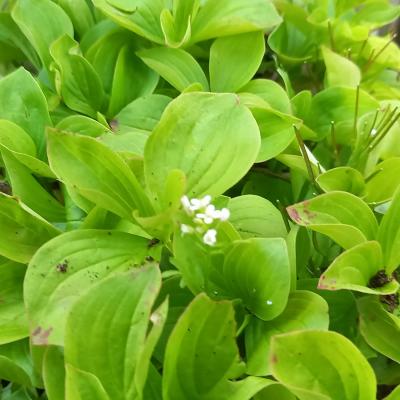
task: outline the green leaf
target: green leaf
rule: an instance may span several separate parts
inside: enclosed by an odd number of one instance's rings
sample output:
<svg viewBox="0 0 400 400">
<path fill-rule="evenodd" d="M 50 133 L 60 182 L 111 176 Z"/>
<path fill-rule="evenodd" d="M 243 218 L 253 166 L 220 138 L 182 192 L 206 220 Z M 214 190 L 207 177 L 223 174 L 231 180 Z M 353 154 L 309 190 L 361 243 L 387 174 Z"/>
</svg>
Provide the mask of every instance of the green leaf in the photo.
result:
<svg viewBox="0 0 400 400">
<path fill-rule="evenodd" d="M 229 221 L 237 230 L 243 239 L 254 237 L 280 237 L 284 238 L 287 236 L 287 232 L 280 211 L 269 201 L 259 196 L 251 195 L 246 195 L 233 198 L 229 201 L 228 206 L 230 213 Z"/>
<path fill-rule="evenodd" d="M 306 226 L 312 230 L 322 233 L 328 236 L 333 240 L 346 249 L 350 248 L 356 245 L 375 238 L 377 229 L 378 228 L 376 219 L 370 208 L 359 198 L 347 192 L 334 191 L 316 197 L 286 208 L 293 221 L 302 226 Z"/>
<path fill-rule="evenodd" d="M 326 192 L 339 191 L 343 191 L 348 192 L 360 197 L 364 196 L 366 186 L 362 174 L 357 170 L 353 168 L 344 166 L 331 169 L 317 176 L 316 180 L 319 186 Z"/>
<path fill-rule="evenodd" d="M 137 54 L 142 60 L 147 65 L 151 68 L 178 90 L 182 92 L 188 87 L 195 83 L 200 83 L 205 91 L 209 90 L 208 81 L 202 69 L 195 59 L 187 52 L 181 49 L 177 49 L 164 47 L 158 47 L 139 51 Z"/>
<path fill-rule="evenodd" d="M 30 352 L 29 343 L 27 339 L 16 341 L 0 346 L 0 378 L 12 382 L 31 388 L 34 385 L 39 385 L 35 378 L 34 373 L 32 359 Z"/>
<path fill-rule="evenodd" d="M 268 321 L 278 316 L 285 308 L 288 298 L 290 287 L 290 270 L 288 254 L 286 244 L 284 240 L 280 238 L 254 238 L 235 242 L 229 250 L 226 255 L 223 267 L 221 272 L 224 279 L 223 284 L 224 290 L 230 298 L 239 298 L 247 308 L 259 318 Z"/>
<path fill-rule="evenodd" d="M 325 78 L 327 87 L 341 86 L 356 87 L 360 84 L 361 78 L 361 72 L 358 66 L 349 59 L 338 54 L 326 47 L 322 45 L 322 53 L 326 68 L 326 74 Z"/>
<path fill-rule="evenodd" d="M 121 157 L 93 138 L 79 135 L 74 135 L 63 132 L 52 131 L 49 135 L 49 143 L 48 154 L 51 167 L 61 181 L 77 189 L 80 195 L 105 209 L 109 210 L 124 218 L 132 220 L 132 212 L 137 209 L 144 215 L 149 215 L 151 208 L 147 197 L 135 176 Z"/>
<path fill-rule="evenodd" d="M 49 400 L 65 400 L 65 371 L 63 349 L 60 347 L 52 346 L 48 346 L 46 349 L 43 360 L 43 378 L 45 390 Z"/>
<path fill-rule="evenodd" d="M 70 132 L 77 133 L 88 136 L 95 137 L 101 136 L 102 134 L 111 132 L 110 128 L 107 127 L 95 120 L 85 116 L 81 115 L 73 115 L 63 119 L 57 124 L 56 128 L 60 130 Z"/>
<path fill-rule="evenodd" d="M 335 124 L 335 130 L 338 142 L 348 144 L 349 137 L 354 137 L 355 133 L 353 132 L 354 118 L 356 106 L 356 94 L 357 90 L 355 88 L 341 87 L 331 87 L 317 93 L 312 99 L 310 111 L 305 120 L 306 125 L 318 134 L 318 138 L 322 139 L 330 134 L 331 130 L 332 120 Z M 369 94 L 365 90 L 360 90 L 358 104 L 358 117 L 375 110 L 379 107 L 379 103 Z"/>
<path fill-rule="evenodd" d="M 159 80 L 159 76 L 149 68 L 136 56 L 132 54 L 135 50 L 133 46 L 125 45 L 120 51 L 116 60 L 115 68 L 113 78 L 110 102 L 108 111 L 108 115 L 114 116 L 125 106 L 133 100 L 142 96 L 149 95 L 153 92 L 157 85 Z"/>
<path fill-rule="evenodd" d="M 23 53 L 29 60 L 35 68 L 40 69 L 40 61 L 34 49 L 31 44 L 28 40 L 24 35 L 15 22 L 12 18 L 10 13 L 6 12 L 0 12 L 0 42 L 8 43 L 10 45 L 14 46 L 23 52 Z"/>
<path fill-rule="evenodd" d="M 87 229 L 89 230 L 75 230 L 61 235 L 42 246 L 32 259 L 28 268 L 24 284 L 24 295 L 29 316 L 33 343 L 39 345 L 48 344 L 63 345 L 65 321 L 69 310 L 84 291 L 98 281 L 117 271 L 124 271 L 142 264 L 147 251 L 148 240 L 124 232 Z"/>
<path fill-rule="evenodd" d="M 400 243 L 400 227 L 398 222 L 400 215 L 400 189 L 398 189 L 395 194 L 387 212 L 384 216 L 379 227 L 378 235 L 378 239 L 381 244 L 383 252 L 385 265 L 388 273 L 391 273 L 398 268 L 400 261 L 399 247 Z"/>
<path fill-rule="evenodd" d="M 36 156 L 36 149 L 35 144 L 31 137 L 19 126 L 13 122 L 6 120 L 0 119 L 0 144 L 8 148 L 9 150 L 32 156 Z"/>
<path fill-rule="evenodd" d="M 0 290 L 0 344 L 12 342 L 23 338 L 29 336 L 28 325 L 23 298 L 22 288 L 26 267 L 23 265 L 6 259 L 0 258 L 0 275 L 2 278 L 2 284 Z"/>
<path fill-rule="evenodd" d="M 166 107 L 170 102 L 172 98 L 162 95 L 154 94 L 148 96 L 142 97 L 135 100 L 122 109 L 115 118 L 116 131 L 119 132 L 129 131 L 131 129 L 138 129 L 150 132 L 153 130 L 159 121 Z"/>
<path fill-rule="evenodd" d="M 235 92 L 251 80 L 257 71 L 265 53 L 265 49 L 264 32 L 258 31 L 220 38 L 214 41 L 211 47 L 210 54 L 210 63 L 209 65 L 211 90 L 215 92 Z"/>
<path fill-rule="evenodd" d="M 258 127 L 250 112 L 239 103 L 236 95 L 226 94 L 188 93 L 180 96 L 170 103 L 148 141 L 145 150 L 144 166 L 146 181 L 150 190 L 157 196 L 161 196 L 164 191 L 165 182 L 171 170 L 180 169 L 187 176 L 187 192 L 190 197 L 200 196 L 207 194 L 214 196 L 220 195 L 240 180 L 246 173 L 254 162 L 259 150 L 260 140 Z M 193 110 L 187 114 L 188 109 Z"/>
<path fill-rule="evenodd" d="M 381 247 L 379 243 L 375 241 L 369 241 L 355 246 L 344 252 L 334 260 L 325 272 L 321 275 L 318 286 L 319 289 L 335 290 L 346 289 L 353 290 L 365 293 L 378 294 L 386 294 L 395 293 L 399 287 L 398 281 L 393 280 L 379 287 L 370 287 L 370 281 L 379 271 L 383 270 L 383 260 Z"/>
<path fill-rule="evenodd" d="M 182 315 L 175 327 L 168 341 L 165 357 L 163 376 L 163 400 L 185 400 L 189 398 L 195 400 L 248 400 L 259 391 L 270 384 L 270 381 L 252 377 L 239 381 L 232 382 L 228 379 L 238 377 L 243 369 L 239 363 L 238 351 L 235 339 L 236 327 L 233 307 L 230 302 L 214 302 L 203 294 L 195 298 Z"/>
<path fill-rule="evenodd" d="M 357 304 L 360 316 L 360 331 L 367 343 L 373 348 L 387 357 L 400 363 L 400 351 L 397 344 L 400 339 L 400 321 L 398 317 L 386 311 L 376 297 L 366 296 L 358 299 Z"/>
<path fill-rule="evenodd" d="M 0 255 L 7 257 L 14 261 L 22 263 L 27 263 L 36 251 L 41 245 L 59 234 L 59 231 L 36 214 L 17 199 L 0 193 L 0 230 L 2 233 L 2 239 L 0 242 Z"/>
<path fill-rule="evenodd" d="M 208 287 L 208 280 L 209 270 L 211 266 L 211 261 L 209 255 L 200 240 L 195 235 L 184 235 L 179 232 L 174 235 L 173 246 L 173 252 L 174 256 L 171 261 L 175 265 L 182 275 L 183 280 L 192 293 L 197 294 L 204 291 L 209 292 Z"/>
<path fill-rule="evenodd" d="M 191 38 L 191 23 L 197 14 L 200 4 L 200 0 L 174 0 L 172 13 L 167 9 L 163 10 L 160 16 L 161 23 L 166 45 L 170 47 L 179 47 L 185 44 Z"/>
<path fill-rule="evenodd" d="M 64 35 L 51 44 L 50 53 L 56 64 L 55 70 L 60 74 L 57 77 L 56 86 L 66 105 L 73 110 L 95 117 L 101 109 L 104 99 L 104 94 L 100 78 L 90 63 L 80 54 L 79 44 L 68 35 Z"/>
<path fill-rule="evenodd" d="M 112 20 L 116 22 L 119 25 L 158 44 L 164 44 L 164 37 L 160 23 L 160 16 L 161 12 L 166 6 L 167 2 L 164 0 L 152 0 L 150 3 L 146 0 L 136 0 L 133 2 L 129 0 L 94 0 L 93 4 Z"/>
<path fill-rule="evenodd" d="M 152 335 L 152 331 L 146 336 L 150 319 L 155 326 L 163 321 L 165 311 L 161 314 L 151 313 L 153 304 L 161 285 L 161 274 L 156 266 L 150 267 L 111 277 L 94 286 L 77 301 L 69 314 L 66 329 L 65 356 L 67 363 L 98 378 L 111 399 L 141 398 L 143 387 L 141 387 L 141 376 L 147 377 L 147 368 L 142 361 L 149 359 L 151 355 L 147 353 L 146 341 Z M 99 313 L 103 318 L 98 318 Z M 157 335 L 161 330 L 157 329 Z"/>
<path fill-rule="evenodd" d="M 192 24 L 192 34 L 191 43 L 197 42 L 217 37 L 233 35 L 248 32 L 269 30 L 280 23 L 282 20 L 271 1 L 255 0 L 249 2 L 245 0 L 223 0 L 216 2 L 212 0 L 206 0 L 197 15 Z"/>
<path fill-rule="evenodd" d="M 76 31 L 80 38 L 82 38 L 86 32 L 90 30 L 95 24 L 95 20 L 90 6 L 86 1 L 74 0 L 56 0 L 56 3 L 60 5 L 69 17 Z"/>
<path fill-rule="evenodd" d="M 370 203 L 381 203 L 390 200 L 393 196 L 396 190 L 400 185 L 400 158 L 396 157 L 386 160 L 376 165 L 369 178 L 367 178 L 365 200 Z"/>
<path fill-rule="evenodd" d="M 39 86 L 30 73 L 21 68 L 0 80 L 0 118 L 9 120 L 20 126 L 30 135 L 37 147 L 39 158 L 43 159 L 45 156 L 45 128 L 52 125 L 49 117 L 46 100 Z M 26 112 L 28 104 L 29 106 L 29 113 Z M 35 154 L 27 153 L 33 155 Z"/>
<path fill-rule="evenodd" d="M 296 291 L 290 294 L 285 310 L 276 318 L 270 321 L 263 321 L 257 318 L 253 318 L 250 322 L 245 331 L 245 337 L 247 361 L 247 373 L 251 375 L 269 375 L 271 371 L 269 356 L 271 338 L 275 335 L 298 330 L 315 329 L 328 330 L 329 322 L 328 309 L 328 305 L 324 299 L 317 294 L 307 291 Z"/>
<path fill-rule="evenodd" d="M 273 108 L 283 113 L 288 114 L 292 114 L 292 108 L 290 100 L 287 93 L 279 84 L 274 81 L 265 79 L 254 79 L 240 89 L 241 92 L 246 93 L 252 93 L 262 98 L 266 102 Z"/>
<path fill-rule="evenodd" d="M 317 287 L 318 279 L 302 279 L 297 282 L 297 287 L 300 289 L 313 291 L 322 297 L 327 301 L 329 308 L 329 329 L 337 332 L 353 340 L 358 333 L 358 314 L 356 306 L 356 301 L 353 292 L 347 290 L 333 291 L 319 290 Z"/>
<path fill-rule="evenodd" d="M 45 190 L 33 176 L 30 170 L 17 159 L 14 154 L 5 147 L 0 145 L 0 151 L 11 183 L 13 195 L 18 197 L 25 204 L 49 222 L 63 222 L 65 219 L 65 212 L 64 208 L 50 193 Z"/>
<path fill-rule="evenodd" d="M 105 400 L 109 400 L 110 398 L 107 394 L 98 378 L 93 374 L 83 371 L 72 366 L 68 364 L 66 366 L 66 377 L 65 400 L 83 400 L 88 399 Z"/>
<path fill-rule="evenodd" d="M 351 18 L 348 17 L 352 24 L 359 25 L 368 26 L 369 29 L 374 29 L 388 24 L 393 21 L 400 16 L 400 7 L 396 5 L 396 6 L 385 0 L 368 0 L 359 10 L 358 8 L 357 13 L 354 9 L 349 15 Z"/>
<path fill-rule="evenodd" d="M 325 399 L 338 400 L 376 400 L 376 379 L 372 369 L 357 347 L 348 339 L 334 332 L 314 331 L 297 331 L 297 332 L 274 336 L 271 343 L 270 357 L 273 375 L 276 379 L 287 387 L 301 400 L 321 400 Z"/>
<path fill-rule="evenodd" d="M 73 27 L 71 22 L 64 10 L 52 1 L 48 0 L 18 0 L 15 5 L 12 11 L 12 17 L 38 53 L 44 67 L 49 71 L 50 65 L 52 61 L 49 50 L 52 43 L 61 36 L 66 34 L 73 38 Z"/>
</svg>

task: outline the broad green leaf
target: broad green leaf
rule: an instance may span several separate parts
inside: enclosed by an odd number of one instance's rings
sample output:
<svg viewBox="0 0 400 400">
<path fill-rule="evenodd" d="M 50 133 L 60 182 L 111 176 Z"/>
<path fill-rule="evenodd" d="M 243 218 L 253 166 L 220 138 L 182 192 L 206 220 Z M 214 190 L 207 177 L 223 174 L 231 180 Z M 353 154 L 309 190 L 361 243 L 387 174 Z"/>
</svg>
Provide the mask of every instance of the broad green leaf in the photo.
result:
<svg viewBox="0 0 400 400">
<path fill-rule="evenodd" d="M 2 280 L 2 284 L 0 290 L 0 345 L 21 339 L 29 335 L 28 325 L 23 298 L 22 288 L 26 267 L 23 265 L 6 259 L 0 258 L 0 275 Z"/>
<path fill-rule="evenodd" d="M 400 339 L 400 319 L 391 313 L 386 311 L 376 297 L 368 296 L 360 298 L 357 302 L 357 304 L 360 315 L 360 331 L 367 343 L 373 348 L 396 362 L 400 362 L 400 350 L 397 344 Z"/>
<path fill-rule="evenodd" d="M 182 275 L 183 280 L 192 293 L 197 294 L 204 291 L 209 292 L 208 287 L 208 277 L 211 266 L 211 262 L 210 257 L 201 241 L 195 235 L 184 235 L 178 231 L 174 236 L 173 245 L 173 252 L 174 256 L 171 261 L 175 265 Z"/>
<path fill-rule="evenodd" d="M 280 23 L 282 20 L 271 1 L 255 0 L 249 2 L 245 0 L 221 0 L 217 2 L 210 0 L 205 0 L 192 24 L 192 34 L 191 43 L 197 42 L 217 37 L 233 35 L 248 32 L 263 30 L 269 30 Z"/>
<path fill-rule="evenodd" d="M 104 100 L 104 94 L 100 78 L 89 62 L 80 54 L 79 44 L 68 35 L 64 35 L 51 44 L 50 53 L 56 64 L 55 71 L 59 74 L 56 78 L 56 86 L 58 91 L 66 105 L 71 109 L 93 117 L 100 111 Z"/>
<path fill-rule="evenodd" d="M 297 331 L 297 332 L 274 336 L 271 342 L 270 358 L 273 375 L 276 379 L 287 387 L 301 400 L 362 400 L 376 400 L 376 378 L 370 365 L 355 345 L 348 339 L 334 332 L 314 331 Z"/>
<path fill-rule="evenodd" d="M 123 27 L 158 44 L 164 44 L 164 37 L 160 23 L 160 15 L 163 9 L 166 8 L 167 4 L 166 0 L 153 0 L 149 2 L 146 0 L 137 0 L 133 1 L 127 0 L 94 0 L 93 4 L 112 20 Z"/>
<path fill-rule="evenodd" d="M 0 145 L 0 151 L 6 168 L 8 173 L 14 196 L 16 196 L 30 208 L 48 221 L 51 222 L 63 222 L 65 219 L 65 211 L 63 206 L 47 191 L 46 191 L 32 175 L 31 171 L 16 158 L 14 154 L 5 147 Z"/>
<path fill-rule="evenodd" d="M 316 197 L 286 208 L 293 221 L 300 225 L 305 226 L 317 232 L 327 235 L 341 246 L 346 249 L 350 248 L 356 245 L 375 238 L 378 226 L 375 216 L 369 207 L 359 198 L 347 192 L 333 191 Z"/>
<path fill-rule="evenodd" d="M 155 94 L 143 97 L 142 97 L 135 100 L 121 110 L 112 122 L 115 126 L 115 131 L 119 132 L 119 131 L 123 132 L 128 131 L 131 129 L 137 129 L 151 132 L 155 127 L 159 121 L 166 107 L 170 102 L 172 98 L 162 95 Z"/>
<path fill-rule="evenodd" d="M 64 356 L 62 347 L 52 346 L 48 346 L 46 349 L 43 360 L 43 380 L 45 389 L 49 400 L 65 400 L 65 375 Z"/>
<path fill-rule="evenodd" d="M 271 374 L 270 365 L 269 354 L 271 338 L 275 335 L 298 330 L 315 329 L 328 330 L 329 322 L 328 309 L 328 305 L 324 299 L 317 294 L 307 291 L 296 291 L 290 294 L 285 310 L 276 318 L 270 321 L 263 321 L 257 318 L 253 318 L 250 322 L 245 331 L 245 337 L 247 361 L 247 374 L 256 375 L 262 376 Z"/>
<path fill-rule="evenodd" d="M 57 124 L 56 128 L 60 130 L 70 132 L 77 133 L 88 136 L 95 137 L 101 136 L 102 134 L 111 132 L 110 128 L 108 128 L 99 122 L 95 120 L 85 116 L 81 115 L 73 115 L 63 119 Z"/>
<path fill-rule="evenodd" d="M 396 157 L 394 158 L 390 158 L 376 165 L 375 169 L 371 173 L 370 178 L 367 178 L 365 200 L 370 203 L 381 203 L 390 200 L 393 196 L 400 183 L 400 158 Z"/>
<path fill-rule="evenodd" d="M 254 108 L 252 111 L 253 115 L 257 122 L 260 130 L 261 138 L 261 145 L 259 153 L 255 162 L 262 162 L 273 158 L 279 155 L 292 143 L 295 138 L 294 126 L 297 126 L 302 122 L 291 115 L 281 113 L 272 109 L 260 108 Z"/>
<path fill-rule="evenodd" d="M 35 144 L 31 137 L 19 126 L 13 122 L 6 120 L 0 119 L 0 144 L 13 151 L 32 156 L 36 156 L 36 149 Z"/>
<path fill-rule="evenodd" d="M 371 54 L 376 54 L 380 51 L 379 57 L 374 57 L 373 65 L 371 69 L 375 66 L 382 68 L 391 68 L 396 69 L 399 63 L 400 57 L 400 50 L 397 44 L 392 42 L 390 36 L 383 37 L 374 35 L 368 37 L 368 41 L 365 46 L 362 55 L 367 60 L 370 58 Z M 380 50 L 385 47 L 384 51 Z"/>
<path fill-rule="evenodd" d="M 259 150 L 260 140 L 258 127 L 249 110 L 239 103 L 237 97 L 231 94 L 188 93 L 180 96 L 169 104 L 162 117 L 146 144 L 144 163 L 146 181 L 150 190 L 157 196 L 163 193 L 166 179 L 171 170 L 179 169 L 187 176 L 187 192 L 190 197 L 201 196 L 207 194 L 214 196 L 222 194 L 241 179 L 246 173 L 254 162 Z M 188 109 L 193 110 L 187 114 Z"/>
<path fill-rule="evenodd" d="M 149 201 L 135 176 L 121 157 L 93 138 L 79 135 L 68 134 L 64 132 L 52 131 L 48 137 L 49 145 L 48 154 L 51 167 L 61 181 L 77 189 L 80 195 L 92 202 L 124 218 L 132 220 L 132 212 L 137 209 L 144 215 L 148 215 L 152 211 Z"/>
<path fill-rule="evenodd" d="M 357 170 L 353 168 L 344 166 L 331 169 L 317 176 L 316 180 L 318 184 L 325 192 L 338 191 L 343 191 L 348 192 L 360 197 L 364 196 L 366 187 L 362 174 Z"/>
<path fill-rule="evenodd" d="M 332 120 L 335 124 L 335 132 L 339 143 L 347 144 L 350 136 L 354 135 L 353 129 L 356 106 L 356 89 L 347 87 L 330 87 L 318 93 L 313 97 L 310 111 L 305 121 L 306 125 L 318 134 L 318 137 L 322 139 L 330 134 L 331 130 Z M 363 90 L 359 90 L 358 117 L 375 110 L 379 107 L 379 103 L 369 94 Z"/>
<path fill-rule="evenodd" d="M 10 120 L 25 130 L 31 137 L 35 143 L 40 158 L 43 159 L 45 155 L 45 128 L 52 125 L 50 119 L 48 112 L 46 100 L 39 86 L 29 72 L 21 68 L 0 80 L 0 118 Z M 26 112 L 28 104 L 29 106 L 29 113 Z"/>
<path fill-rule="evenodd" d="M 353 290 L 365 293 L 378 294 L 389 294 L 394 293 L 398 290 L 399 286 L 398 282 L 393 279 L 389 282 L 377 287 L 371 286 L 370 281 L 380 271 L 384 270 L 383 265 L 382 249 L 379 243 L 375 241 L 369 241 L 355 246 L 344 252 L 334 260 L 325 272 L 321 275 L 318 286 L 319 289 L 334 290 L 346 289 Z"/>
<path fill-rule="evenodd" d="M 137 54 L 143 61 L 147 65 L 151 68 L 178 90 L 182 92 L 189 86 L 195 83 L 200 83 L 205 91 L 209 89 L 207 79 L 202 69 L 195 59 L 187 52 L 181 49 L 177 49 L 164 47 L 158 47 L 139 51 Z"/>
<path fill-rule="evenodd" d="M 85 33 L 91 29 L 95 23 L 95 19 L 90 6 L 86 1 L 74 0 L 56 0 L 56 3 L 60 5 L 69 17 L 73 25 L 75 30 L 81 39 Z"/>
<path fill-rule="evenodd" d="M 133 129 L 128 132 L 122 134 L 106 133 L 99 137 L 98 136 L 98 140 L 114 151 L 118 153 L 126 159 L 124 160 L 131 160 L 135 157 L 143 158 L 145 146 L 149 135 L 147 131 L 135 130 Z"/>
<path fill-rule="evenodd" d="M 358 66 L 353 62 L 347 58 L 340 55 L 334 52 L 323 45 L 322 49 L 322 53 L 326 68 L 326 73 L 325 78 L 327 87 L 341 86 L 356 87 L 360 84 L 361 78 L 361 72 Z"/>
<path fill-rule="evenodd" d="M 83 371 L 72 366 L 68 364 L 66 366 L 66 376 L 65 399 L 68 400 L 83 400 L 88 399 L 105 400 L 109 400 L 110 398 L 107 394 L 98 378 L 93 374 Z"/>
<path fill-rule="evenodd" d="M 252 237 L 279 237 L 286 238 L 287 232 L 280 211 L 269 201 L 259 196 L 251 195 L 246 195 L 233 198 L 229 201 L 228 206 L 230 213 L 229 221 L 237 230 L 243 239 L 246 239 Z"/>
<path fill-rule="evenodd" d="M 400 245 L 400 226 L 398 222 L 400 217 L 400 189 L 397 189 L 388 210 L 384 216 L 379 227 L 378 234 L 378 239 L 382 247 L 385 265 L 388 273 L 391 273 L 398 268 L 400 261 L 399 247 Z"/>
<path fill-rule="evenodd" d="M 241 92 L 246 93 L 251 93 L 255 94 L 260 97 L 265 101 L 273 108 L 283 113 L 288 114 L 292 114 L 292 108 L 290 100 L 286 92 L 279 84 L 274 81 L 265 79 L 255 79 L 250 82 L 240 89 Z"/>
<path fill-rule="evenodd" d="M 109 106 L 108 111 L 108 115 L 115 116 L 121 109 L 132 101 L 132 100 L 152 93 L 156 87 L 159 80 L 158 75 L 145 65 L 142 60 L 132 54 L 134 50 L 132 46 L 126 45 L 120 51 L 116 60 Z"/>
<path fill-rule="evenodd" d="M 185 400 L 189 398 L 195 400 L 247 400 L 270 383 L 270 381 L 251 377 L 240 381 L 230 382 L 230 378 L 238 377 L 244 369 L 239 363 L 238 351 L 235 339 L 236 327 L 233 307 L 229 301 L 214 302 L 203 294 L 195 298 L 182 315 L 171 334 L 167 346 L 165 357 L 163 373 L 163 400 Z"/>
<path fill-rule="evenodd" d="M 318 283 L 318 279 L 302 279 L 297 282 L 297 289 L 313 291 L 325 299 L 329 307 L 329 329 L 337 332 L 353 340 L 358 333 L 358 315 L 354 293 L 348 290 L 333 291 L 319 290 L 317 287 Z"/>
<path fill-rule="evenodd" d="M 254 400 L 269 400 L 273 399 L 286 400 L 296 400 L 296 397 L 287 389 L 282 385 L 277 383 L 271 383 L 271 385 L 267 387 L 257 394 L 254 398 Z M 272 381 L 270 382 L 274 382 L 276 381 Z"/>
<path fill-rule="evenodd" d="M 163 362 L 166 345 L 170 335 L 181 315 L 189 304 L 193 299 L 193 294 L 185 287 L 181 287 L 181 276 L 174 276 L 163 281 L 163 282 L 156 304 L 157 305 L 161 304 L 168 297 L 168 314 L 161 337 L 158 342 L 153 355 L 158 361 Z"/>
<path fill-rule="evenodd" d="M 221 273 L 223 277 L 223 288 L 229 297 L 241 299 L 245 307 L 261 319 L 267 321 L 273 319 L 282 313 L 287 303 L 290 287 L 290 269 L 287 249 L 285 241 L 280 238 L 253 238 L 235 242 L 226 254 L 223 267 Z"/>
<path fill-rule="evenodd" d="M 117 271 L 124 271 L 142 264 L 147 253 L 148 240 L 124 232 L 88 229 L 90 230 L 75 230 L 61 235 L 42 246 L 32 259 L 28 268 L 24 284 L 24 297 L 29 316 L 33 343 L 39 345 L 63 345 L 65 323 L 69 310 L 84 291 L 98 281 Z"/>
<path fill-rule="evenodd" d="M 369 29 L 374 29 L 388 24 L 393 21 L 400 16 L 400 7 L 397 5 L 393 5 L 389 2 L 384 0 L 369 0 L 361 7 L 357 10 L 353 10 L 347 17 L 352 24 L 368 26 Z"/>
<path fill-rule="evenodd" d="M 0 378 L 8 381 L 17 383 L 26 387 L 31 387 L 37 383 L 34 377 L 34 374 L 32 360 L 29 350 L 29 341 L 26 339 L 22 340 L 16 341 L 0 346 Z"/>
<path fill-rule="evenodd" d="M 12 11 L 12 17 L 38 53 L 43 65 L 48 71 L 52 61 L 49 50 L 52 43 L 61 36 L 66 34 L 73 38 L 73 28 L 72 23 L 63 9 L 52 1 L 48 0 L 18 0 L 15 5 Z"/>
<path fill-rule="evenodd" d="M 212 44 L 210 51 L 210 63 L 209 67 L 210 73 L 210 82 L 211 90 L 215 92 L 235 92 L 251 80 L 257 71 L 265 53 L 265 47 L 264 32 L 260 31 L 219 38 Z"/>
<path fill-rule="evenodd" d="M 321 42 L 324 36 L 323 32 L 310 24 L 306 10 L 295 4 L 286 4 L 284 7 L 284 17 L 283 22 L 268 36 L 268 43 L 273 52 L 279 55 L 279 58 L 290 64 L 304 62 L 313 58 L 316 54 L 316 48 Z"/>
<path fill-rule="evenodd" d="M 0 41 L 16 47 L 23 52 L 35 68 L 40 69 L 40 61 L 34 49 L 28 39 L 24 35 L 15 22 L 12 18 L 10 13 L 6 12 L 0 12 Z"/>
<path fill-rule="evenodd" d="M 111 399 L 141 398 L 142 392 L 141 379 L 147 376 L 147 368 L 146 364 L 151 355 L 145 342 L 153 335 L 153 331 L 147 334 L 150 319 L 155 327 L 161 322 L 161 330 L 165 314 L 152 313 L 152 308 L 161 284 L 161 275 L 156 265 L 123 274 L 119 274 L 111 277 L 94 286 L 81 297 L 74 305 L 68 317 L 66 329 L 65 355 L 66 363 L 97 377 Z M 160 330 L 156 328 L 157 334 L 151 341 L 157 340 Z M 97 318 L 100 313 L 102 318 Z"/>
<path fill-rule="evenodd" d="M 2 239 L 0 242 L 0 255 L 4 256 L 14 261 L 22 263 L 27 263 L 39 247 L 46 242 L 59 234 L 59 231 L 28 208 L 16 198 L 0 193 L 0 230 L 2 233 Z"/>
</svg>

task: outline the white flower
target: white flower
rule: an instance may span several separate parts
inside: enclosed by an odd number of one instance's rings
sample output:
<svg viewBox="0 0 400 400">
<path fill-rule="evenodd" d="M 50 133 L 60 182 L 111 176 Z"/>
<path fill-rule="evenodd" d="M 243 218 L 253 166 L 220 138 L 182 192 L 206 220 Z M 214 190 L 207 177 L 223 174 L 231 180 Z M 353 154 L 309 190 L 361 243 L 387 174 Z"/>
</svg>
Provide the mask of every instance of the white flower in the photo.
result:
<svg viewBox="0 0 400 400">
<path fill-rule="evenodd" d="M 224 208 L 220 210 L 220 214 L 219 218 L 221 221 L 225 221 L 229 219 L 230 215 L 230 213 L 229 209 L 225 208 Z"/>
<path fill-rule="evenodd" d="M 270 300 L 267 300 L 266 303 L 267 305 L 271 305 L 274 303 Z"/>
<path fill-rule="evenodd" d="M 217 232 L 215 229 L 210 229 L 204 234 L 203 238 L 203 242 L 208 245 L 211 246 L 215 245 Z"/>
<path fill-rule="evenodd" d="M 190 213 L 191 211 L 191 203 L 188 197 L 186 195 L 181 198 L 181 203 L 186 212 Z"/>
<path fill-rule="evenodd" d="M 185 224 L 181 224 L 181 230 L 182 234 L 191 233 L 194 231 L 193 227 L 190 226 Z"/>
<path fill-rule="evenodd" d="M 373 128 L 370 133 L 371 136 L 375 136 L 377 133 L 378 132 L 376 128 Z"/>
</svg>

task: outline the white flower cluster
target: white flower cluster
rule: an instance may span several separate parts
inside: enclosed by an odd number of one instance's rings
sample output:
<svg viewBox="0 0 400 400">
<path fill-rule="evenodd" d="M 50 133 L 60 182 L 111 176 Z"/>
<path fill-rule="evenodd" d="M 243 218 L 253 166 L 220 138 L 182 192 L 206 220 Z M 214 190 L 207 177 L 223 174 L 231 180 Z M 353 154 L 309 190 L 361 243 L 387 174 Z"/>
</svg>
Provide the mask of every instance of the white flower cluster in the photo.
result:
<svg viewBox="0 0 400 400">
<path fill-rule="evenodd" d="M 193 225 L 181 224 L 181 232 L 184 234 L 197 232 L 202 234 L 202 238 L 204 243 L 211 246 L 215 245 L 217 240 L 217 230 L 208 227 L 216 221 L 225 221 L 229 219 L 230 213 L 228 209 L 226 208 L 219 210 L 211 203 L 211 196 L 207 195 L 200 199 L 192 198 L 194 199 L 189 199 L 187 195 L 181 198 L 181 203 L 186 214 L 192 218 Z"/>
</svg>

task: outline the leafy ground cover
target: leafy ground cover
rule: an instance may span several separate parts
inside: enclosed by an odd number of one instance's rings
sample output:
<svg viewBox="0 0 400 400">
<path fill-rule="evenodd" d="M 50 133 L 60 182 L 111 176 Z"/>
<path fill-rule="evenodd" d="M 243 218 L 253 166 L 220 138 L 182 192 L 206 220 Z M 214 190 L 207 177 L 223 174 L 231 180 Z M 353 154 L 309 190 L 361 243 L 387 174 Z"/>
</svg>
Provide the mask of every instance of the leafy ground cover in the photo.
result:
<svg viewBox="0 0 400 400">
<path fill-rule="evenodd" d="M 400 54 L 392 29 L 400 13 L 399 7 L 387 0 L 53 0 L 2 0 L 0 16 L 0 282 L 0 375 L 2 400 L 48 399 L 53 400 L 351 400 L 400 399 L 400 321 L 398 268 L 400 263 Z"/>
</svg>

